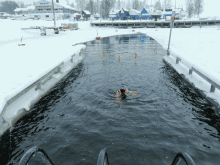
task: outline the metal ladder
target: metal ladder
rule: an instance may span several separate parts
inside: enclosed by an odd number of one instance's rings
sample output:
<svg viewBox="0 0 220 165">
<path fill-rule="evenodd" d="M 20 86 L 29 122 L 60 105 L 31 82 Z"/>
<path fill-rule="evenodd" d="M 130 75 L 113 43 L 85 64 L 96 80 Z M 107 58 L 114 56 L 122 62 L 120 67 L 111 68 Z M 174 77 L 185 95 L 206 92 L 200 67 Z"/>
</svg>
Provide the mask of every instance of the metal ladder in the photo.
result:
<svg viewBox="0 0 220 165">
<path fill-rule="evenodd" d="M 44 150 L 36 147 L 34 147 L 30 149 L 24 154 L 19 163 L 19 165 L 27 165 L 32 156 L 36 155 L 34 154 L 39 154 L 42 159 L 45 163 L 45 164 L 50 165 L 54 165 L 54 164 Z M 171 165 L 180 165 L 181 162 L 185 162 L 186 164 L 187 165 L 195 165 L 195 164 L 192 158 L 188 154 L 184 152 L 179 152 L 175 157 Z M 107 153 L 106 148 L 105 148 L 101 150 L 98 157 L 97 165 L 109 165 L 109 162 Z"/>
</svg>

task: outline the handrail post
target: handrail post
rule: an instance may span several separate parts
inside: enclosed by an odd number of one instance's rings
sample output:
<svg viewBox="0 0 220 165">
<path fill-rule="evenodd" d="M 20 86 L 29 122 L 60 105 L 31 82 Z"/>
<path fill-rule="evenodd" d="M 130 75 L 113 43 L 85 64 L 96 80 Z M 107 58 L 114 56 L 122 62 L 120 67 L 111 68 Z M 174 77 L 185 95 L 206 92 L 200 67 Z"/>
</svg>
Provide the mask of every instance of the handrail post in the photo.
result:
<svg viewBox="0 0 220 165">
<path fill-rule="evenodd" d="M 211 86 L 210 92 L 215 92 L 215 87 L 216 86 L 212 85 Z"/>
<path fill-rule="evenodd" d="M 170 54 L 170 49 L 169 51 L 170 47 L 171 35 L 174 22 L 175 12 L 176 11 L 172 11 L 172 15 L 170 25 L 170 30 L 169 41 L 167 53 L 168 57 Z"/>
</svg>

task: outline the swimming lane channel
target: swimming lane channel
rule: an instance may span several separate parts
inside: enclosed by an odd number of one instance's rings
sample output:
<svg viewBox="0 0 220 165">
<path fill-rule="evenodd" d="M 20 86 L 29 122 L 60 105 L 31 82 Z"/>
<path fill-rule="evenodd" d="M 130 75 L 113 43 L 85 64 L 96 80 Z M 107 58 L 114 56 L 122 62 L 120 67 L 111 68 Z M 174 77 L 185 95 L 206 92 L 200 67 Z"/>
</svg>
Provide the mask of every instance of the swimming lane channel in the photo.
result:
<svg viewBox="0 0 220 165">
<path fill-rule="evenodd" d="M 85 59 L 76 67 L 58 84 L 51 90 L 32 108 L 30 113 L 21 118 L 16 124 L 11 132 L 7 132 L 0 138 L 1 151 L 0 158 L 1 164 L 17 164 L 20 159 L 28 149 L 37 146 L 45 150 L 55 165 L 95 165 L 100 150 L 106 147 L 111 165 L 140 165 L 153 164 L 170 165 L 178 152 L 186 152 L 192 157 L 196 164 L 203 165 L 217 165 L 219 161 L 220 144 L 219 143 L 219 117 L 215 115 L 212 105 L 205 100 L 172 69 L 163 62 L 162 58 L 167 52 L 153 39 L 145 35 L 134 35 L 118 36 L 103 38 L 99 41 L 93 41 L 85 43 L 87 47 L 84 52 Z M 121 99 L 121 105 L 116 101 L 115 94 L 121 84 L 125 84 L 128 90 L 138 92 L 135 96 L 130 95 L 125 99 Z M 31 159 L 29 165 L 43 164 L 41 159 L 37 155 Z M 135 60 L 135 52 L 137 55 Z"/>
</svg>

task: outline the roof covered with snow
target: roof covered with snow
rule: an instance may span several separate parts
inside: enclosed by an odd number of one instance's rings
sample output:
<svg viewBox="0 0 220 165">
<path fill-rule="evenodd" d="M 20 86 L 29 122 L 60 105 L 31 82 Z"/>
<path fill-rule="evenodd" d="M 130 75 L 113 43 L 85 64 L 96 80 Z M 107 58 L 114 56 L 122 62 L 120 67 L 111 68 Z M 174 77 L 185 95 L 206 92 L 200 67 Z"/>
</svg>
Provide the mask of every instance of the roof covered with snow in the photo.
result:
<svg viewBox="0 0 220 165">
<path fill-rule="evenodd" d="M 141 11 L 135 10 L 136 9 L 132 9 L 131 8 L 130 13 L 141 14 Z"/>
<path fill-rule="evenodd" d="M 21 11 L 25 11 L 34 10 L 35 8 L 35 6 L 31 5 L 26 8 L 17 8 L 13 11 L 18 11 L 16 12 Z"/>
<path fill-rule="evenodd" d="M 56 3 L 56 4 L 65 8 L 77 11 L 81 11 L 68 5 L 64 3 L 59 4 L 61 3 Z"/>
<path fill-rule="evenodd" d="M 95 12 L 94 17 L 100 17 L 100 14 L 96 13 Z"/>
<path fill-rule="evenodd" d="M 111 15 L 119 13 L 120 10 L 112 10 L 112 12 L 111 10 L 109 14 L 113 14 Z"/>
<path fill-rule="evenodd" d="M 82 10 L 87 14 L 92 14 L 87 10 Z"/>
</svg>

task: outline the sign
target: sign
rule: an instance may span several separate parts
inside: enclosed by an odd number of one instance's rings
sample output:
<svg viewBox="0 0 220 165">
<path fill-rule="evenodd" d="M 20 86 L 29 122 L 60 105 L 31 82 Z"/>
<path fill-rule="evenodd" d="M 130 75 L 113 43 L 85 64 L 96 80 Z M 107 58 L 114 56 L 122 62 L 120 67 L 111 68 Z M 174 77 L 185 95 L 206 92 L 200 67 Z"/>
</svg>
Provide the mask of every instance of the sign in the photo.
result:
<svg viewBox="0 0 220 165">
<path fill-rule="evenodd" d="M 76 17 L 81 17 L 81 15 L 76 15 Z"/>
</svg>

